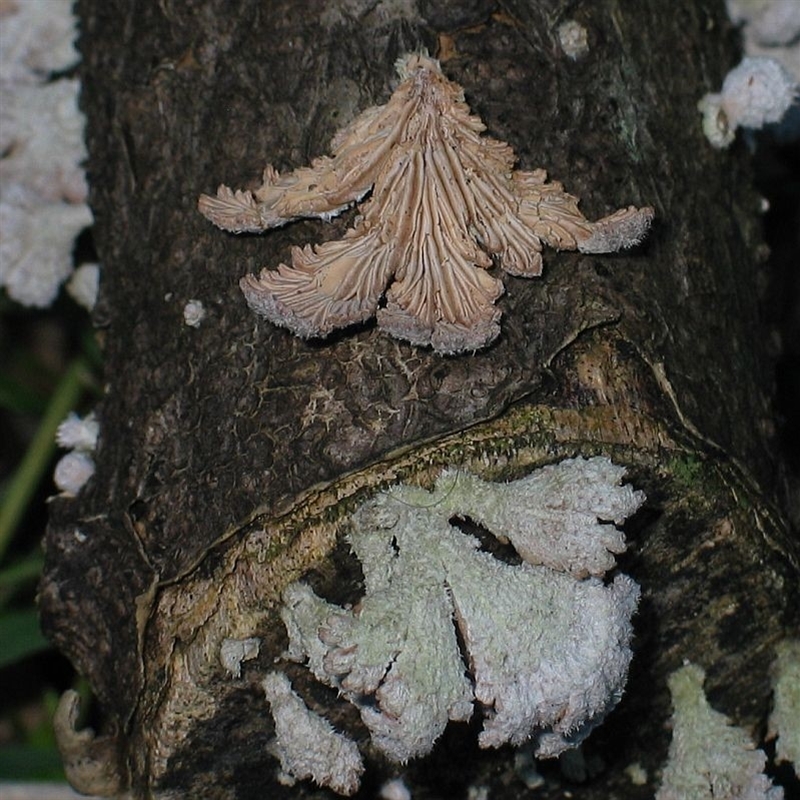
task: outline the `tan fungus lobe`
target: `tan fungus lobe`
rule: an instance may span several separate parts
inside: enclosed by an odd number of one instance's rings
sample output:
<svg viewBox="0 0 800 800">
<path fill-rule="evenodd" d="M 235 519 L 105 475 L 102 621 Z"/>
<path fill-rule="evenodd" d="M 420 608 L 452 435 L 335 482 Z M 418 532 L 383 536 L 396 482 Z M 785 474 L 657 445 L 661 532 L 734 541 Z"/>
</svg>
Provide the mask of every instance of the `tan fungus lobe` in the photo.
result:
<svg viewBox="0 0 800 800">
<path fill-rule="evenodd" d="M 601 254 L 636 245 L 645 235 L 653 218 L 653 208 L 628 207 L 592 223 L 578 211 L 578 201 L 557 182 L 547 183 L 545 170 L 512 171 L 516 158 L 510 145 L 483 135 L 486 126 L 468 110 L 461 87 L 445 78 L 436 59 L 413 53 L 397 61 L 401 83 L 385 105 L 367 109 L 333 138 L 330 157 L 323 156 L 285 176 L 267 165 L 262 186 L 253 192 L 220 186 L 216 196 L 201 195 L 199 211 L 220 228 L 235 232 L 259 232 L 304 217 L 332 218 L 371 193 L 353 227 L 341 239 L 292 250 L 292 265 L 243 277 L 241 287 L 251 309 L 302 337 L 323 337 L 339 328 L 377 316 L 378 327 L 396 337 L 446 354 L 474 350 L 490 344 L 499 334 L 500 311 L 494 304 L 503 291 L 503 282 L 488 272 L 495 256 L 506 273 L 528 278 L 542 274 L 542 242 L 557 249 Z"/>
</svg>

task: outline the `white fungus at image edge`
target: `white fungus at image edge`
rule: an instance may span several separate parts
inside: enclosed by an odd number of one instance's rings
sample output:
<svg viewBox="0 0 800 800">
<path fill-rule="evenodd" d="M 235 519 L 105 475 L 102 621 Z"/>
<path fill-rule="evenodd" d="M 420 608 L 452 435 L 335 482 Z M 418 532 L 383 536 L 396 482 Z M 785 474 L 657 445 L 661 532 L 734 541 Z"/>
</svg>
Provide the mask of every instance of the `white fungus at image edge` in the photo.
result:
<svg viewBox="0 0 800 800">
<path fill-rule="evenodd" d="M 739 65 L 727 74 L 720 94 L 708 94 L 698 103 L 698 109 L 703 115 L 703 130 L 713 147 L 725 148 L 733 142 L 738 127 L 755 130 L 780 121 L 792 105 L 797 101 L 798 87 L 795 78 L 775 59 L 768 57 L 745 57 Z"/>
<path fill-rule="evenodd" d="M 75 238 L 94 221 L 88 205 L 86 177 L 82 164 L 87 157 L 84 135 L 85 119 L 78 107 L 79 81 L 72 78 L 51 79 L 52 75 L 72 68 L 80 59 L 73 42 L 77 35 L 71 0 L 27 0 L 21 3 L 4 3 L 0 36 L 0 181 L 4 185 L 0 206 L 0 284 L 12 299 L 26 306 L 47 307 L 55 300 L 62 282 L 72 273 Z"/>
</svg>

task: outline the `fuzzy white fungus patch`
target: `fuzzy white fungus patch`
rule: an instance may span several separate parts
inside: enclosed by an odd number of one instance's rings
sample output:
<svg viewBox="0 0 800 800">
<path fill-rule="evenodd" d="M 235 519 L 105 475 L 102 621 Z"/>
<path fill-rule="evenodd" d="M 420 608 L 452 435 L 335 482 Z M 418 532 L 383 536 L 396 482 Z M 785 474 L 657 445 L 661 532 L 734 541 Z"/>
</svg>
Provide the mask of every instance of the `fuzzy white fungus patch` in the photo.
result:
<svg viewBox="0 0 800 800">
<path fill-rule="evenodd" d="M 98 263 L 85 263 L 78 267 L 71 276 L 67 284 L 67 289 L 71 297 L 80 305 L 89 311 L 93 310 L 96 303 L 99 289 L 100 267 Z"/>
<path fill-rule="evenodd" d="M 322 786 L 327 786 L 340 794 L 351 795 L 357 790 L 364 765 L 356 744 L 336 731 L 324 718 L 311 711 L 293 690 L 288 678 L 280 672 L 270 672 L 262 683 L 275 724 L 276 736 L 271 748 L 280 761 L 283 772 L 282 781 L 291 785 L 295 780 L 310 779 Z"/>
<path fill-rule="evenodd" d="M 672 719 L 673 729 L 668 761 L 663 773 L 661 785 L 656 795 L 656 800 L 776 800 L 784 798 L 781 787 L 773 787 L 768 777 L 763 772 L 766 761 L 764 753 L 756 748 L 745 731 L 732 725 L 727 717 L 711 708 L 706 699 L 703 689 L 705 673 L 698 665 L 689 664 L 675 671 L 668 680 L 674 710 Z"/>
<path fill-rule="evenodd" d="M 72 0 L 9 0 L 0 4 L 0 71 L 5 80 L 26 83 L 35 82 L 47 77 L 49 73 L 65 69 L 77 63 L 80 57 L 74 45 L 76 31 Z"/>
<path fill-rule="evenodd" d="M 92 452 L 96 447 L 99 434 L 99 423 L 93 411 L 83 418 L 74 412 L 70 412 L 63 422 L 59 425 L 56 434 L 56 442 L 60 447 Z"/>
<path fill-rule="evenodd" d="M 75 496 L 95 473 L 95 465 L 93 459 L 88 453 L 80 451 L 71 451 L 65 455 L 58 461 L 54 470 L 53 480 L 57 488 L 64 494 L 68 496 Z"/>
<path fill-rule="evenodd" d="M 22 2 L 0 2 L 0 183 L 3 187 L 0 203 L 0 284 L 12 299 L 24 305 L 42 307 L 51 304 L 71 270 L 75 236 L 92 224 L 92 214 L 86 202 L 87 185 L 82 163 L 88 155 L 83 139 L 85 120 L 78 106 L 79 81 L 55 75 L 71 67 L 79 58 L 73 43 L 77 35 L 71 0 L 26 0 Z"/>
<path fill-rule="evenodd" d="M 777 60 L 769 57 L 745 57 L 725 78 L 720 94 L 708 94 L 698 103 L 698 109 L 703 115 L 703 131 L 714 147 L 725 148 L 733 142 L 737 127 L 759 129 L 766 125 L 779 122 L 797 99 L 798 87 L 796 80 Z"/>
<path fill-rule="evenodd" d="M 624 552 L 626 546 L 623 532 L 617 527 L 641 506 L 645 498 L 644 493 L 622 483 L 625 469 L 604 458 L 568 460 L 541 468 L 521 479 L 508 484 L 485 482 L 468 473 L 450 470 L 444 472 L 436 488 L 441 492 L 442 513 L 465 515 L 492 531 L 500 541 L 509 540 L 521 557 L 528 563 L 547 566 L 582 577 L 589 575 L 601 576 L 615 565 L 614 555 Z"/>
<path fill-rule="evenodd" d="M 56 442 L 59 446 L 71 450 L 57 462 L 53 476 L 56 487 L 63 493 L 69 496 L 75 496 L 96 471 L 92 454 L 96 447 L 99 434 L 99 423 L 93 411 L 83 418 L 72 412 L 59 426 L 56 433 Z"/>
<path fill-rule="evenodd" d="M 241 678 L 241 662 L 257 658 L 259 654 L 261 641 L 257 636 L 244 639 L 225 638 L 220 645 L 220 662 L 225 670 L 234 678 Z"/>
<path fill-rule="evenodd" d="M 557 30 L 557 35 L 563 52 L 572 60 L 577 60 L 586 54 L 589 50 L 588 37 L 586 28 L 575 20 L 568 20 L 560 24 Z"/>
<path fill-rule="evenodd" d="M 190 327 L 198 328 L 206 316 L 206 310 L 201 300 L 191 299 L 185 305 L 183 311 L 183 316 L 185 324 Z"/>
<path fill-rule="evenodd" d="M 800 775 L 800 640 L 785 640 L 776 646 L 776 659 L 773 665 L 774 704 L 769 723 L 770 735 L 778 737 L 776 745 L 776 761 L 792 763 L 796 773 Z"/>
<path fill-rule="evenodd" d="M 402 778 L 395 778 L 384 783 L 380 790 L 379 795 L 379 800 L 412 800 L 412 795 Z"/>
<path fill-rule="evenodd" d="M 621 698 L 630 659 L 631 618 L 639 597 L 638 585 L 622 574 L 606 584 L 598 577 L 614 563 L 610 553 L 624 551 L 624 539 L 608 520 L 621 521 L 641 505 L 644 495 L 620 484 L 624 470 L 604 458 L 568 460 L 508 484 L 490 483 L 452 469 L 444 472 L 432 492 L 402 484 L 366 502 L 353 515 L 348 539 L 363 568 L 365 593 L 354 609 L 340 607 L 317 596 L 307 584 L 296 581 L 285 590 L 281 615 L 289 635 L 288 658 L 305 663 L 319 681 L 335 688 L 358 709 L 375 745 L 397 763 L 428 753 L 450 720 L 468 720 L 478 706 L 484 718 L 479 743 L 484 748 L 532 741 L 537 756 L 554 756 L 579 743 Z M 458 515 L 483 524 L 495 538 L 512 541 L 523 559 L 519 564 L 507 563 L 482 550 L 479 540 L 453 525 Z M 561 534 L 570 544 L 558 548 Z M 462 659 L 459 636 L 469 661 Z M 538 532 L 544 544 L 535 545 Z"/>
<path fill-rule="evenodd" d="M 742 26 L 742 33 L 744 53 L 749 56 L 770 56 L 781 62 L 796 79 L 800 80 L 800 4 L 795 0 L 726 0 L 728 15 L 734 23 Z"/>
</svg>

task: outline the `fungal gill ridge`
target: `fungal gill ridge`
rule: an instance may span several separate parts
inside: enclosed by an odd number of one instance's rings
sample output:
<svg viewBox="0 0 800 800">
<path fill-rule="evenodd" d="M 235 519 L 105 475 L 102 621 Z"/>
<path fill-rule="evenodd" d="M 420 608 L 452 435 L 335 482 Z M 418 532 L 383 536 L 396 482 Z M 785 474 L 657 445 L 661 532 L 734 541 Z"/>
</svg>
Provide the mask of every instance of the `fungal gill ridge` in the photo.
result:
<svg viewBox="0 0 800 800">
<path fill-rule="evenodd" d="M 268 165 L 260 188 L 253 192 L 220 187 L 216 197 L 200 196 L 199 210 L 219 227 L 235 232 L 268 230 L 304 216 L 329 219 L 363 200 L 355 225 L 340 239 L 292 250 L 291 264 L 244 277 L 240 286 L 253 310 L 302 337 L 324 337 L 339 328 L 377 316 L 378 327 L 396 337 L 448 354 L 481 349 L 499 336 L 500 311 L 495 304 L 503 289 L 502 281 L 487 271 L 496 262 L 509 274 L 531 278 L 542 273 L 542 244 L 558 249 L 597 253 L 616 251 L 642 242 L 653 218 L 653 209 L 628 207 L 592 223 L 578 210 L 578 199 L 566 193 L 559 182 L 548 182 L 545 170 L 514 171 L 515 154 L 509 145 L 482 134 L 486 126 L 468 110 L 461 87 L 444 77 L 436 60 L 414 53 L 401 60 L 398 69 L 403 80 L 386 105 L 368 109 L 333 139 L 332 154 L 282 177 Z"/>
</svg>

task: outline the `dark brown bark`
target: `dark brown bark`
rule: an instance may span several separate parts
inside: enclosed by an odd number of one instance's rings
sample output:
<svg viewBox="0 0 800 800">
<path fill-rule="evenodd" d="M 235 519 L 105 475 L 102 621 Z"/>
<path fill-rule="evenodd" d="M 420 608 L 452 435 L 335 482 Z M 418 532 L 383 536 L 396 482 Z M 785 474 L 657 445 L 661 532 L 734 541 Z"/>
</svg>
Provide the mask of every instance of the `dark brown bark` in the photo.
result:
<svg viewBox="0 0 800 800">
<path fill-rule="evenodd" d="M 147 3 L 83 0 L 84 108 L 88 116 L 92 198 L 103 278 L 96 318 L 105 340 L 108 390 L 99 410 L 102 428 L 96 475 L 77 499 L 53 501 L 41 598 L 44 629 L 88 678 L 103 707 L 120 782 L 140 798 L 160 788 L 193 797 L 291 797 L 325 795 L 305 784 L 288 789 L 273 784 L 277 761 L 266 752 L 272 724 L 258 681 L 286 644 L 274 606 L 284 584 L 306 573 L 345 596 L 355 590 L 351 564 L 336 537 L 345 514 L 376 488 L 398 479 L 422 478 L 453 462 L 501 479 L 574 454 L 604 453 L 629 466 L 631 480 L 649 494 L 647 507 L 631 528 L 632 547 L 621 564 L 643 587 L 629 691 L 618 709 L 585 746 L 606 765 L 599 776 L 570 788 L 576 798 L 650 797 L 668 744 L 666 675 L 686 658 L 706 666 L 714 704 L 757 732 L 769 708 L 768 670 L 775 642 L 798 627 L 798 546 L 773 503 L 780 472 L 770 453 L 769 365 L 758 305 L 758 208 L 743 148 L 714 152 L 702 136 L 695 102 L 736 62 L 735 39 L 719 0 L 565 2 L 349 3 L 182 0 Z M 502 337 L 487 351 L 449 359 L 385 338 L 370 325 L 310 344 L 255 318 L 236 286 L 240 276 L 286 259 L 289 245 L 342 235 L 353 215 L 325 226 L 305 221 L 260 237 L 232 237 L 213 229 L 195 210 L 197 196 L 224 183 L 253 185 L 265 163 L 292 169 L 325 152 L 333 133 L 362 109 L 389 98 L 395 57 L 422 46 L 438 55 L 492 135 L 513 145 L 524 169 L 543 167 L 577 196 L 590 219 L 626 204 L 655 206 L 658 221 L 644 248 L 614 257 L 546 253 L 542 280 L 505 279 Z M 403 770 L 415 798 L 465 796 L 469 784 L 490 786 L 492 798 L 524 795 L 511 752 L 479 752 L 470 733 L 454 726 L 428 760 Z M 223 677 L 216 653 L 222 635 L 262 637 L 261 654 L 236 682 Z M 589 30 L 590 53 L 578 62 L 564 57 L 554 31 L 571 16 Z M 182 323 L 184 303 L 200 298 L 208 314 L 197 330 Z M 649 784 L 634 788 L 622 770 L 636 760 L 648 769 Z M 389 768 L 377 763 L 365 779 L 365 798 Z"/>
</svg>

